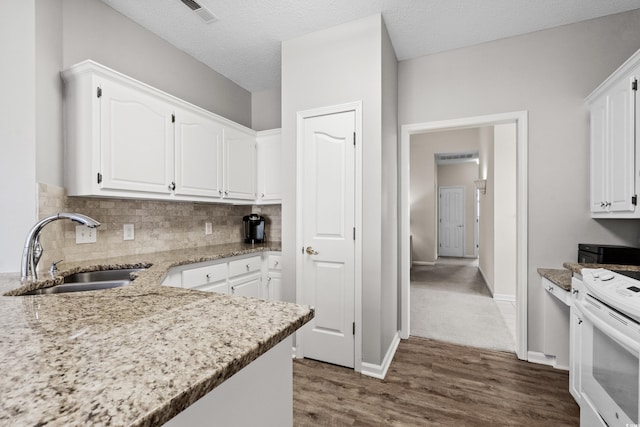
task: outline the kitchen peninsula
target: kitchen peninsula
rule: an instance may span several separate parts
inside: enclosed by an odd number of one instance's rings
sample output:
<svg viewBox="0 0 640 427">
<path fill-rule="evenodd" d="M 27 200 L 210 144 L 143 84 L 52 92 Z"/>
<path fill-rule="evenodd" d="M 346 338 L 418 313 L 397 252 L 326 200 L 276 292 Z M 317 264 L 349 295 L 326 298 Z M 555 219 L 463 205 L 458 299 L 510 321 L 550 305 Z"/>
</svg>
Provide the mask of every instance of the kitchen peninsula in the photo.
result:
<svg viewBox="0 0 640 427">
<path fill-rule="evenodd" d="M 106 290 L 49 295 L 15 296 L 35 287 L 52 285 L 51 279 L 22 288 L 17 275 L 0 274 L 0 308 L 4 323 L 0 331 L 0 355 L 2 362 L 0 424 L 25 425 L 114 425 L 143 426 L 160 425 L 188 413 L 199 399 L 208 398 L 247 372 L 254 373 L 261 360 L 278 350 L 281 364 L 291 370 L 291 348 L 289 336 L 313 317 L 313 308 L 295 304 L 190 290 L 160 285 L 168 270 L 176 266 L 271 250 L 274 247 L 230 244 L 76 263 L 61 263 L 59 276 L 67 276 L 75 272 L 130 267 L 146 267 L 129 286 Z M 236 398 L 244 399 L 245 413 L 255 412 L 256 406 L 247 387 Z M 204 408 L 210 423 L 216 423 L 215 396 L 212 404 Z M 255 388 L 271 386 L 264 378 L 255 380 Z M 268 418 L 268 413 L 253 415 Z M 292 388 L 289 377 L 288 392 Z M 227 405 L 232 410 L 238 407 Z"/>
</svg>

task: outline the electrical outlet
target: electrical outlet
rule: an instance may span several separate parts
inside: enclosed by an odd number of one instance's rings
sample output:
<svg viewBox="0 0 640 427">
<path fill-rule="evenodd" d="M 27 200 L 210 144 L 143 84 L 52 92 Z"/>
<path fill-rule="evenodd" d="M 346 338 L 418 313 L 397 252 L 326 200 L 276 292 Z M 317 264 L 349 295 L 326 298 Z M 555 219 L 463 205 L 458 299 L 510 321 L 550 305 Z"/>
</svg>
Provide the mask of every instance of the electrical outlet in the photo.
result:
<svg viewBox="0 0 640 427">
<path fill-rule="evenodd" d="M 212 234 L 212 223 L 210 222 L 206 222 L 205 225 L 205 235 L 208 235 Z"/>
<path fill-rule="evenodd" d="M 123 240 L 134 240 L 135 234 L 134 224 L 124 224 L 123 227 Z"/>
<path fill-rule="evenodd" d="M 78 225 L 76 228 L 76 244 L 96 243 L 97 238 L 97 232 L 96 228 L 92 228 L 82 225 Z"/>
</svg>

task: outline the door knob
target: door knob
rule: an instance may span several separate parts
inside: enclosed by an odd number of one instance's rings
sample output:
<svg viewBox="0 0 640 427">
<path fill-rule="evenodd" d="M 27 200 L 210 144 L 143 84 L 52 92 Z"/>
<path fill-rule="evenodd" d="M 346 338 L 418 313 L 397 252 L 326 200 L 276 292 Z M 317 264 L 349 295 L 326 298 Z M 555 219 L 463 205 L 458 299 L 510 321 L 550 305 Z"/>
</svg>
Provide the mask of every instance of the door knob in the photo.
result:
<svg viewBox="0 0 640 427">
<path fill-rule="evenodd" d="M 309 245 L 306 249 L 306 253 L 309 255 L 316 255 L 319 253 L 310 246 Z"/>
</svg>

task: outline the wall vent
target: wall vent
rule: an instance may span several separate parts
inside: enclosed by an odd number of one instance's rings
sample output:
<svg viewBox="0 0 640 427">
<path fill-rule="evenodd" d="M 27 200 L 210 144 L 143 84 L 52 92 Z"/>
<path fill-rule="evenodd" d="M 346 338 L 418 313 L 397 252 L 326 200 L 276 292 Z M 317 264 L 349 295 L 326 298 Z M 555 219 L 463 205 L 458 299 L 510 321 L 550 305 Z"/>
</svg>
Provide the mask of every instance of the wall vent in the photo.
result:
<svg viewBox="0 0 640 427">
<path fill-rule="evenodd" d="M 479 152 L 461 152 L 459 153 L 440 153 L 436 154 L 436 164 L 451 164 L 478 161 L 479 157 Z"/>
<path fill-rule="evenodd" d="M 184 4 L 197 14 L 205 23 L 209 24 L 218 20 L 218 18 L 210 11 L 206 8 L 202 6 L 194 0 L 180 0 Z"/>
</svg>

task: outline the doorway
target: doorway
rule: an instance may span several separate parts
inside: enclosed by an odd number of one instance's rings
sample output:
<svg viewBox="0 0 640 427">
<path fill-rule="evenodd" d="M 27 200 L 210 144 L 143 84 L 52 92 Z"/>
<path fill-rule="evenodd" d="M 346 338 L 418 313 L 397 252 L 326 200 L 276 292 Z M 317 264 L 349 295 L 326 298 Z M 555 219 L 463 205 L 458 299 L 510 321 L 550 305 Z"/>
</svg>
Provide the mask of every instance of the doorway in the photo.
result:
<svg viewBox="0 0 640 427">
<path fill-rule="evenodd" d="M 474 127 L 490 126 L 508 123 L 516 123 L 516 220 L 515 224 L 516 244 L 516 254 L 515 258 L 516 270 L 516 353 L 520 359 L 526 359 L 527 355 L 527 111 L 522 111 L 433 122 L 405 125 L 401 126 L 400 166 L 400 268 L 401 300 L 400 304 L 401 312 L 401 338 L 409 338 L 410 324 L 410 234 L 409 223 L 410 225 L 409 173 L 410 147 L 411 135 L 427 132 L 469 128 Z"/>
</svg>

